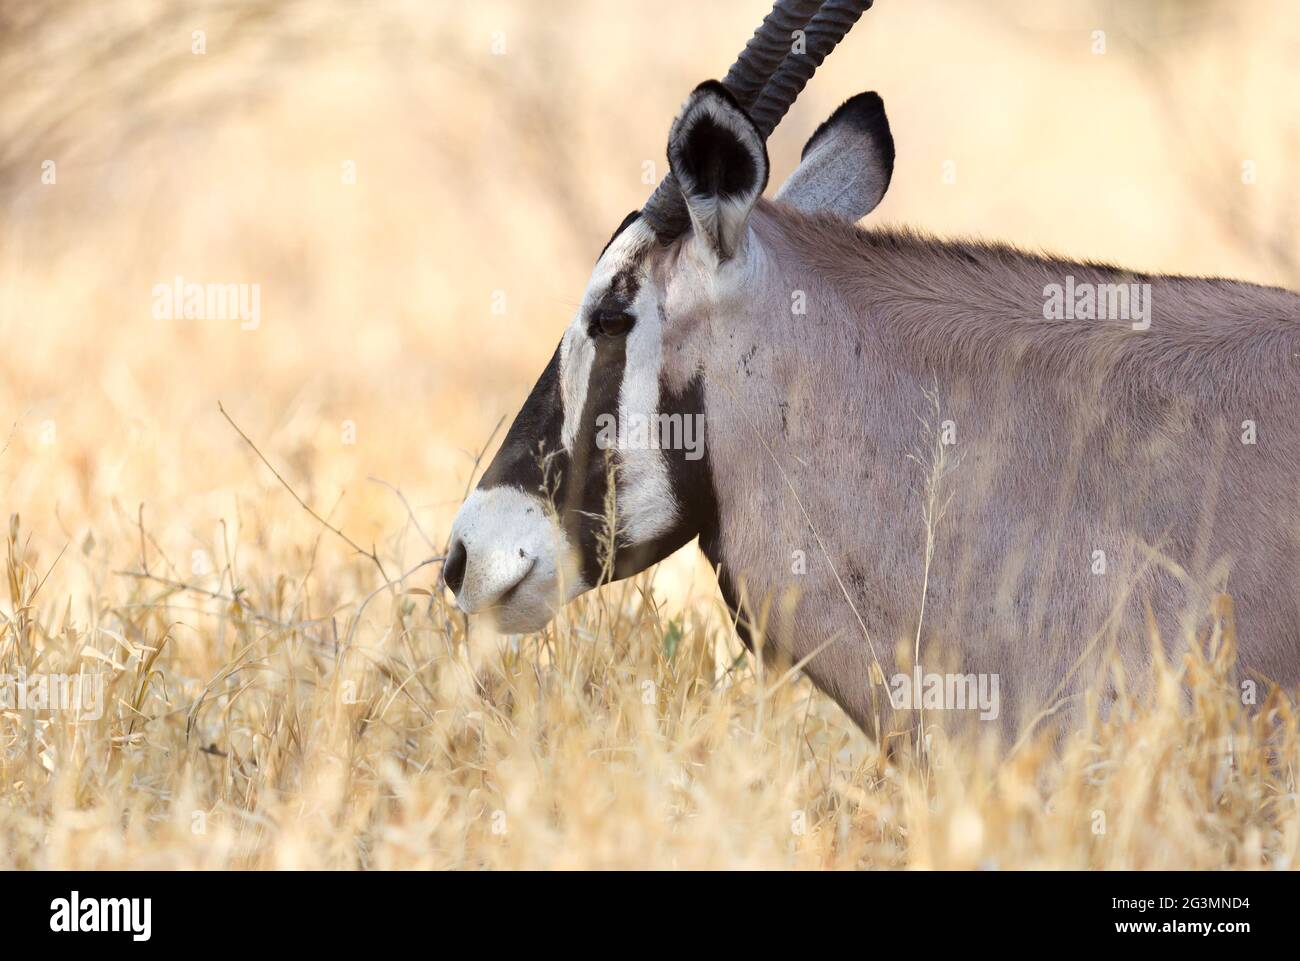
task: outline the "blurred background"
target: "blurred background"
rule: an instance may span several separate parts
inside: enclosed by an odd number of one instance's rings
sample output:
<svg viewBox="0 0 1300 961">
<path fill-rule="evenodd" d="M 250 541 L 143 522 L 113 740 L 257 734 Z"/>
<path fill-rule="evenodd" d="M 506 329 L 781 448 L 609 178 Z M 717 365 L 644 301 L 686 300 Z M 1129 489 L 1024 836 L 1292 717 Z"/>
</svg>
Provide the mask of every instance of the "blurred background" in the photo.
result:
<svg viewBox="0 0 1300 961">
<path fill-rule="evenodd" d="M 80 603 L 113 586 L 113 572 L 162 555 L 183 575 L 239 563 L 256 591 L 313 564 L 320 533 L 218 413 L 219 401 L 309 504 L 361 544 L 410 563 L 440 546 L 484 444 L 517 409 L 553 350 L 608 234 L 663 175 L 666 129 L 685 95 L 700 79 L 721 76 L 769 7 L 768 0 L 475 2 L 2 2 L 0 13 L 0 490 L 47 561 L 69 548 L 53 578 Z M 845 97 L 870 88 L 883 94 L 898 148 L 893 187 L 869 223 L 905 225 L 941 236 L 970 235 L 1148 270 L 1229 276 L 1299 287 L 1300 17 L 1286 0 L 880 0 L 812 82 L 772 140 L 773 190 L 793 168 L 806 137 Z M 259 285 L 261 320 L 157 318 L 155 285 L 185 283 Z M 671 602 L 714 587 L 690 548 L 658 581 Z M 374 572 L 355 557 L 351 575 L 373 587 Z"/>
</svg>

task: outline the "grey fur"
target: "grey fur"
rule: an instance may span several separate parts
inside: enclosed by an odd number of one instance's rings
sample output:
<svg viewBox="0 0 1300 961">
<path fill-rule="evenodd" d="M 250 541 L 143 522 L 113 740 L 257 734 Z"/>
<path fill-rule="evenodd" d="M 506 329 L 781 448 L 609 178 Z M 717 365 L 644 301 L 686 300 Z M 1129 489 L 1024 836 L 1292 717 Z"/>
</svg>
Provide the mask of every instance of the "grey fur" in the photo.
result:
<svg viewBox="0 0 1300 961">
<path fill-rule="evenodd" d="M 923 422 L 952 421 L 957 432 L 938 502 L 948 506 L 937 526 L 919 646 L 924 667 L 1000 675 L 1004 723 L 1025 720 L 1094 678 L 1111 646 L 1135 676 L 1149 663 L 1148 606 L 1167 646 L 1175 652 L 1221 590 L 1235 597 L 1244 676 L 1293 684 L 1300 674 L 1300 298 L 1290 292 L 1231 281 L 1149 276 L 1155 310 L 1147 332 L 1122 321 L 1045 321 L 1043 288 L 1070 275 L 1094 284 L 1135 280 L 1117 269 L 1033 257 L 1004 246 L 938 242 L 907 233 L 861 231 L 830 215 L 806 216 L 788 205 L 759 202 L 750 220 L 766 269 L 762 289 L 723 323 L 696 324 L 672 349 L 668 382 L 704 371 L 709 459 L 719 502 L 722 564 L 744 589 L 752 616 L 766 606 L 766 636 L 796 660 L 813 655 L 806 672 L 868 731 L 882 718 L 871 662 L 891 678 L 899 645 L 911 652 L 922 606 L 928 470 L 908 455 L 934 450 Z M 806 293 L 807 315 L 790 313 L 793 290 Z M 1257 444 L 1241 444 L 1242 422 L 1257 424 Z M 805 551 L 807 574 L 792 574 L 793 551 Z M 1106 574 L 1092 573 L 1094 550 L 1106 551 Z M 937 415 L 926 395 L 937 390 Z"/>
</svg>

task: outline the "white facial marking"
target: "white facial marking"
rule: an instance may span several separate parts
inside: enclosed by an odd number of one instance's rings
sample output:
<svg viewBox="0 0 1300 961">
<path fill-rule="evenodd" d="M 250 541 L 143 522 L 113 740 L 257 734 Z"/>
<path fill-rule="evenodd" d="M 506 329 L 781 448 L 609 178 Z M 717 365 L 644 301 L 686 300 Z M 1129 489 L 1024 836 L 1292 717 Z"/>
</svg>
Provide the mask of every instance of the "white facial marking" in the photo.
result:
<svg viewBox="0 0 1300 961">
<path fill-rule="evenodd" d="M 476 489 L 464 503 L 453 526 L 451 544 L 461 544 L 466 552 L 465 572 L 456 601 L 461 610 L 471 614 L 486 613 L 499 632 L 520 633 L 542 629 L 561 605 L 589 588 L 581 579 L 581 559 L 540 498 L 513 487 Z"/>
<path fill-rule="evenodd" d="M 595 355 L 594 345 L 583 328 L 576 322 L 566 330 L 561 342 L 560 355 L 560 373 L 561 393 L 564 411 L 561 439 L 565 449 L 572 453 L 585 403 L 591 368 Z"/>
<path fill-rule="evenodd" d="M 670 530 L 676 521 L 678 506 L 672 488 L 664 455 L 658 447 L 636 445 L 620 450 L 620 480 L 616 502 L 621 530 L 631 543 L 645 543 Z M 654 293 L 648 284 L 642 286 L 632 308 L 637 321 L 627 337 L 624 369 L 619 398 L 619 411 L 611 412 L 621 419 L 640 417 L 653 424 L 659 411 L 660 372 L 662 363 L 662 320 Z"/>
<path fill-rule="evenodd" d="M 647 244 L 655 242 L 652 229 L 640 219 L 628 226 L 610 245 L 595 266 L 582 307 L 564 336 L 561 348 L 561 390 L 566 411 L 561 435 L 566 448 L 572 452 L 575 444 L 592 444 L 592 438 L 578 436 L 596 349 L 587 331 L 587 311 L 603 296 L 620 270 Z M 671 528 L 677 517 L 677 506 L 662 451 L 629 446 L 619 450 L 619 482 L 616 504 L 620 533 L 632 544 L 648 542 Z M 618 419 L 637 417 L 653 421 L 659 406 L 659 381 L 662 358 L 662 324 L 657 298 L 650 284 L 642 283 L 630 311 L 637 320 L 626 337 L 625 361 L 617 411 L 596 411 L 597 416 L 610 415 Z"/>
<path fill-rule="evenodd" d="M 564 447 L 572 453 L 581 423 L 595 352 L 594 345 L 587 333 L 587 313 L 609 288 L 615 276 L 642 247 L 654 241 L 653 231 L 641 220 L 636 220 L 616 237 L 595 265 L 585 293 L 583 302 L 562 339 L 560 363 L 561 392 L 564 404 L 564 419 L 561 436 Z"/>
</svg>

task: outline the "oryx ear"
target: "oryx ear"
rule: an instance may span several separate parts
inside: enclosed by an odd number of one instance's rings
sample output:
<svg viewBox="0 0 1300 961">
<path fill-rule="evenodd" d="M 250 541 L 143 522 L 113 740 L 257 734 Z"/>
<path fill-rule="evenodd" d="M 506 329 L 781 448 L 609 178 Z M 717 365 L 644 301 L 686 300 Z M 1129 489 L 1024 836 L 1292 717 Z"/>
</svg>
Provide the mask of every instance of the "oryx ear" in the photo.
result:
<svg viewBox="0 0 1300 961">
<path fill-rule="evenodd" d="M 769 165 L 764 140 L 753 122 L 722 83 L 708 80 L 693 91 L 671 127 L 668 144 L 669 165 L 683 193 L 694 230 L 716 253 L 721 261 L 734 255 L 744 238 L 749 213 L 767 184 Z"/>
<path fill-rule="evenodd" d="M 855 96 L 844 103 L 817 129 L 804 147 L 801 163 L 782 186 L 776 197 L 807 212 L 828 211 L 854 223 L 875 208 L 884 196 L 891 178 L 895 156 L 895 149 L 881 98 L 874 91 Z"/>
</svg>

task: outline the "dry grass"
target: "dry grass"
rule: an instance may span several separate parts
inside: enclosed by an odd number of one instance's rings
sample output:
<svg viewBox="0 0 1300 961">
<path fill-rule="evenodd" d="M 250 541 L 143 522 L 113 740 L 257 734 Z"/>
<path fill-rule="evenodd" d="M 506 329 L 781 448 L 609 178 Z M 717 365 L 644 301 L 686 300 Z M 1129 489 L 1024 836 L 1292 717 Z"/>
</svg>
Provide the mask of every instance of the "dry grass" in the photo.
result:
<svg viewBox="0 0 1300 961">
<path fill-rule="evenodd" d="M 43 569 L 15 520 L 10 532 L 7 569 L 11 603 L 0 638 L 0 674 L 86 673 L 104 685 L 104 716 L 90 720 L 74 712 L 0 712 L 0 850 L 5 868 L 349 868 L 608 867 L 1237 868 L 1290 867 L 1300 854 L 1300 730 L 1291 704 L 1277 691 L 1252 715 L 1243 711 L 1232 674 L 1231 630 L 1209 640 L 1214 655 L 1160 668 L 1159 690 L 1143 703 L 1123 698 L 1108 722 L 1097 721 L 1056 749 L 1044 738 L 1009 755 L 991 742 L 947 744 L 935 729 L 930 754 L 882 754 L 801 679 L 755 672 L 716 613 L 705 609 L 666 621 L 643 577 L 578 603 L 548 632 L 514 644 L 464 635 L 463 620 L 435 596 L 396 592 L 377 598 L 355 631 L 356 601 L 324 587 L 313 601 L 334 617 L 293 623 L 298 584 L 249 591 L 227 566 L 209 595 L 169 587 L 156 554 L 157 579 L 142 578 L 86 620 L 41 601 Z M 347 583 L 355 571 L 325 568 L 318 583 Z"/>
<path fill-rule="evenodd" d="M 664 52 L 643 41 L 696 5 L 568 3 L 560 20 L 541 15 L 558 4 L 295 3 L 55 2 L 0 10 L 0 514 L 11 516 L 0 610 L 0 674 L 91 673 L 103 684 L 103 717 L 0 708 L 0 867 L 1292 867 L 1298 858 L 1297 719 L 1280 693 L 1244 714 L 1231 671 L 1232 634 L 1202 640 L 1207 656 L 1167 667 L 1152 694 L 1058 744 L 933 743 L 923 759 L 906 737 L 888 759 L 801 678 L 755 674 L 719 608 L 711 576 L 689 553 L 574 605 L 549 632 L 510 644 L 473 636 L 433 588 L 438 551 L 485 437 L 517 407 L 550 354 L 607 232 L 644 197 L 643 162 L 662 163 L 664 133 L 685 90 L 727 65 L 764 3 L 708 4 Z M 1276 91 L 1294 89 L 1296 28 L 1284 1 L 1092 4 L 881 2 L 809 89 L 771 145 L 777 183 L 792 167 L 804 138 L 847 94 L 872 87 L 885 94 L 899 147 L 898 172 L 877 218 L 946 233 L 975 233 L 1133 265 L 1295 284 L 1297 113 Z M 263 325 L 153 320 L 150 289 L 178 274 L 199 282 L 260 283 Z M 220 402 L 312 509 L 353 546 L 301 509 L 220 416 Z M 1092 56 L 1088 36 L 1107 28 L 1112 52 Z M 1259 183 L 1242 186 L 1240 159 L 1258 161 Z M 191 55 L 191 31 L 202 28 L 208 52 Z M 43 161 L 57 162 L 57 184 L 41 183 Z"/>
</svg>

